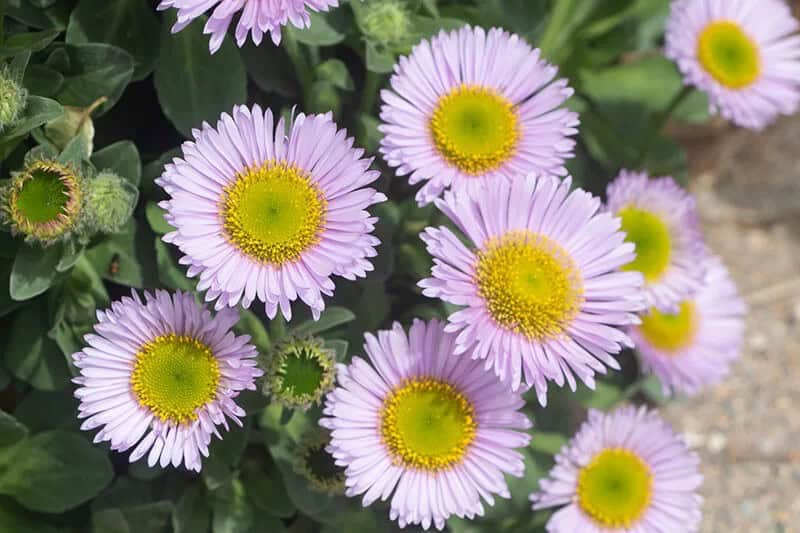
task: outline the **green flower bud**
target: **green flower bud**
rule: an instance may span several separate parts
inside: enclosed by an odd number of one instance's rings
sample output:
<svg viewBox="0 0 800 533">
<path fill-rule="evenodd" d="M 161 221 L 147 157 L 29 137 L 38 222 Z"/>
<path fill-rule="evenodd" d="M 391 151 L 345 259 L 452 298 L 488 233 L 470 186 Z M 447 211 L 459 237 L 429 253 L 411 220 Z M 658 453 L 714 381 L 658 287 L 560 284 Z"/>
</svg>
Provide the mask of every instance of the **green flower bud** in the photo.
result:
<svg viewBox="0 0 800 533">
<path fill-rule="evenodd" d="M 95 129 L 91 117 L 91 113 L 101 105 L 106 102 L 107 98 L 101 97 L 88 107 L 84 108 L 68 106 L 63 106 L 64 112 L 60 117 L 48 123 L 44 127 L 44 132 L 46 137 L 57 147 L 62 151 L 72 139 L 77 136 L 81 136 L 85 138 L 88 149 L 87 157 L 93 152 L 93 140 L 95 133 Z"/>
<path fill-rule="evenodd" d="M 293 465 L 294 471 L 309 481 L 312 487 L 319 491 L 331 494 L 343 494 L 345 487 L 345 474 L 344 469 L 336 465 L 334 459 L 325 449 L 330 442 L 330 434 L 324 429 L 314 429 L 300 440 Z"/>
<path fill-rule="evenodd" d="M 268 366 L 264 383 L 264 392 L 271 395 L 274 401 L 288 408 L 298 408 L 304 410 L 319 402 L 325 394 L 333 388 L 335 376 L 335 355 L 333 350 L 325 348 L 321 340 L 314 338 L 291 338 L 277 345 Z"/>
<path fill-rule="evenodd" d="M 87 181 L 87 196 L 85 224 L 93 232 L 116 233 L 125 225 L 131 216 L 138 199 L 138 190 L 126 180 L 109 171 L 103 171 L 95 179 Z"/>
<path fill-rule="evenodd" d="M 7 68 L 0 69 L 0 132 L 15 123 L 24 109 L 27 101 L 27 91 L 22 87 L 20 83 Z"/>
<path fill-rule="evenodd" d="M 405 0 L 372 0 L 363 6 L 362 27 L 365 34 L 368 38 L 385 46 L 396 45 L 404 42 L 410 34 L 411 24 L 410 12 Z"/>
<path fill-rule="evenodd" d="M 77 227 L 82 214 L 82 208 L 84 196 L 83 181 L 76 169 L 71 166 L 47 160 L 35 160 L 28 163 L 22 171 L 13 174 L 8 184 L 0 190 L 0 221 L 10 228 L 12 234 L 24 236 L 27 242 L 37 242 L 45 246 L 69 237 Z"/>
</svg>

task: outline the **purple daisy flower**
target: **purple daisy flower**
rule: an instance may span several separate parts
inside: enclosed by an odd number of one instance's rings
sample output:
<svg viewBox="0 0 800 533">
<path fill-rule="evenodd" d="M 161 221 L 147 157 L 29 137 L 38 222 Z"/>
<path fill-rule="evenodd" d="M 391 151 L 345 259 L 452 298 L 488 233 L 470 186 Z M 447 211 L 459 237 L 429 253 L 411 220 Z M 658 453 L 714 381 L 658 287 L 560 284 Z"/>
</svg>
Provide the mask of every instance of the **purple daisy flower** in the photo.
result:
<svg viewBox="0 0 800 533">
<path fill-rule="evenodd" d="M 706 249 L 699 226 L 694 198 L 670 177 L 651 178 L 644 172 L 638 173 L 624 170 L 607 186 L 607 209 L 622 219 L 622 228 L 626 235 L 626 240 L 636 245 L 636 258 L 622 269 L 641 272 L 645 279 L 645 300 L 648 307 L 656 307 L 664 311 L 674 311 L 679 303 L 694 294 L 702 285 L 705 271 Z"/>
<path fill-rule="evenodd" d="M 621 328 L 640 322 L 635 313 L 643 309 L 641 273 L 617 271 L 634 258 L 633 244 L 624 242 L 619 219 L 599 211 L 601 200 L 580 189 L 570 192 L 571 178 L 531 177 L 499 183 L 485 191 L 449 193 L 435 203 L 470 240 L 475 249 L 468 249 L 448 227 L 429 228 L 421 236 L 435 260 L 431 278 L 420 281 L 423 293 L 466 308 L 450 315 L 447 331 L 458 332 L 456 354 L 476 345 L 472 357 L 482 359 L 503 381 L 510 376 L 511 386 L 516 391 L 524 376 L 527 383 L 534 386 L 541 404 L 546 405 L 547 379 L 576 390 L 574 375 L 593 389 L 595 372 L 606 373 L 606 366 L 620 369 L 612 355 L 633 344 Z"/>
<path fill-rule="evenodd" d="M 666 55 L 676 62 L 684 77 L 685 82 L 707 92 L 710 98 L 712 111 L 718 111 L 726 118 L 743 127 L 759 130 L 770 124 L 781 114 L 794 114 L 800 106 L 800 36 L 797 32 L 800 25 L 792 15 L 790 7 L 782 0 L 678 0 L 673 2 L 666 32 Z"/>
<path fill-rule="evenodd" d="M 419 205 L 430 203 L 448 187 L 472 189 L 511 176 L 532 174 L 567 175 L 564 160 L 573 156 L 575 141 L 568 137 L 577 134 L 578 115 L 560 106 L 574 93 L 564 79 L 554 80 L 558 69 L 541 59 L 539 49 L 534 50 L 518 36 L 495 28 L 486 32 L 483 28 L 467 26 L 449 33 L 443 32 L 429 40 L 424 40 L 414 48 L 410 56 L 401 58 L 390 81 L 392 89 L 382 91 L 381 125 L 378 129 L 384 133 L 380 150 L 389 165 L 397 168 L 398 175 L 409 175 L 410 184 L 425 183 L 416 196 Z"/>
<path fill-rule="evenodd" d="M 731 362 L 739 356 L 743 340 L 745 305 L 738 295 L 736 287 L 722 261 L 715 255 L 706 260 L 707 267 L 704 284 L 693 298 L 682 301 L 676 313 L 669 314 L 653 309 L 642 317 L 642 324 L 631 328 L 629 332 L 641 357 L 644 370 L 655 374 L 661 382 L 665 393 L 677 392 L 692 395 L 705 386 L 718 383 L 729 373 Z"/>
<path fill-rule="evenodd" d="M 172 33 L 177 33 L 210 9 L 214 9 L 204 28 L 204 33 L 211 35 L 209 46 L 211 53 L 215 53 L 220 47 L 229 27 L 237 13 L 241 12 L 235 31 L 236 42 L 239 47 L 243 46 L 249 33 L 256 46 L 260 44 L 265 33 L 270 33 L 273 42 L 277 45 L 281 42 L 281 27 L 290 24 L 301 29 L 310 27 L 309 9 L 315 11 L 328 11 L 329 7 L 337 7 L 339 0 L 162 0 L 158 6 L 159 11 L 174 8 L 178 10 L 177 21 L 172 28 Z"/>
<path fill-rule="evenodd" d="M 408 334 L 395 322 L 393 329 L 365 335 L 368 361 L 356 356 L 348 366 L 340 365 L 338 379 L 340 386 L 328 394 L 321 424 L 333 432 L 328 449 L 339 465 L 345 467 L 346 495 L 351 496 L 363 495 L 363 505 L 368 506 L 378 499 L 386 500 L 392 495 L 390 517 L 402 527 L 413 524 L 442 529 L 449 516 L 472 518 L 484 514 L 482 500 L 493 506 L 494 494 L 507 499 L 510 495 L 503 474 L 520 477 L 524 470 L 523 456 L 514 449 L 526 446 L 531 438 L 525 431 L 531 427 L 529 419 L 518 410 L 525 404 L 521 396 L 503 385 L 491 374 L 484 372 L 481 364 L 467 357 L 453 357 L 456 336 L 445 332 L 442 322 L 415 320 Z"/>
<path fill-rule="evenodd" d="M 548 521 L 546 528 L 549 533 L 630 533 L 696 532 L 699 528 L 702 498 L 696 493 L 703 480 L 699 470 L 699 459 L 657 414 L 642 407 L 626 406 L 607 414 L 596 410 L 589 410 L 588 419 L 569 443 L 562 448 L 548 478 L 540 480 L 540 492 L 530 495 L 534 510 L 561 506 Z"/>
<path fill-rule="evenodd" d="M 179 292 L 172 295 L 165 291 L 156 291 L 155 295 L 146 292 L 144 302 L 136 292 L 112 304 L 110 309 L 99 312 L 94 334 L 86 334 L 87 347 L 71 356 L 81 375 L 72 380 L 79 386 L 74 393 L 80 401 L 78 418 L 84 419 L 81 430 L 100 429 L 93 442 L 111 441 L 111 449 L 122 452 L 133 448 L 129 461 L 133 462 L 148 454 L 147 465 L 180 466 L 182 462 L 190 470 L 201 471 L 201 456 L 207 456 L 212 433 L 221 438 L 217 426 L 228 428 L 228 418 L 240 425 L 245 411 L 234 402 L 241 390 L 255 390 L 254 380 L 263 374 L 256 366 L 256 348 L 249 343 L 250 336 L 235 336 L 230 329 L 238 321 L 238 312 L 229 308 L 214 315 L 197 304 L 191 294 Z"/>
<path fill-rule="evenodd" d="M 375 256 L 379 240 L 371 234 L 376 220 L 365 209 L 387 197 L 366 186 L 376 180 L 380 173 L 368 170 L 372 160 L 362 158 L 363 150 L 353 148 L 353 140 L 333 122 L 330 115 L 297 115 L 287 128 L 282 118 L 275 127 L 272 113 L 255 105 L 252 110 L 242 105 L 234 108 L 232 116 L 223 113 L 215 129 L 205 122 L 201 130 L 193 130 L 195 141 L 183 143 L 183 156 L 166 165 L 163 175 L 156 181 L 172 198 L 159 204 L 168 211 L 165 218 L 177 230 L 164 236 L 164 241 L 176 244 L 185 255 L 180 264 L 189 265 L 187 276 L 199 276 L 198 290 L 207 290 L 206 301 L 216 300 L 216 309 L 240 303 L 247 308 L 256 298 L 265 303 L 267 315 L 273 319 L 279 307 L 286 320 L 291 320 L 291 302 L 299 298 L 310 307 L 316 320 L 324 308 L 323 295 L 333 295 L 332 274 L 353 280 L 374 269 L 368 258 Z"/>
</svg>

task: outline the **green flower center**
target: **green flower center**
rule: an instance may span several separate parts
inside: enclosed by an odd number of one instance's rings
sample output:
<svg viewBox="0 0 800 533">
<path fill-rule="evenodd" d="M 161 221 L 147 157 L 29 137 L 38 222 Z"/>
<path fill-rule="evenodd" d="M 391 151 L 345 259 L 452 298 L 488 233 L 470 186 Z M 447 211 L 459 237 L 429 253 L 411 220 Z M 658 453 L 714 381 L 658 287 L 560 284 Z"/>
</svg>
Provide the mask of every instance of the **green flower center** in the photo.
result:
<svg viewBox="0 0 800 533">
<path fill-rule="evenodd" d="M 56 170 L 42 169 L 34 169 L 31 173 L 31 178 L 25 181 L 17 194 L 16 207 L 25 218 L 31 222 L 36 223 L 50 222 L 56 220 L 59 215 L 63 213 L 70 197 L 68 186 L 62 181 L 62 177 Z"/>
<path fill-rule="evenodd" d="M 579 310 L 582 303 L 582 282 L 575 263 L 562 248 L 546 237 L 526 231 L 515 231 L 489 243 L 485 250 L 479 251 L 476 269 L 476 281 L 480 295 L 484 298 L 490 315 L 499 325 L 524 335 L 531 339 L 542 340 L 552 338 L 562 333 Z"/>
<path fill-rule="evenodd" d="M 269 369 L 269 387 L 277 399 L 287 407 L 307 407 L 318 400 L 333 386 L 335 375 L 335 359 L 332 351 L 325 348 L 320 340 L 312 338 L 306 339 L 293 339 L 281 345 L 275 350 Z"/>
<path fill-rule="evenodd" d="M 668 225 L 661 217 L 650 212 L 633 207 L 626 207 L 618 211 L 622 221 L 622 230 L 627 234 L 626 241 L 635 244 L 636 252 L 636 258 L 621 269 L 627 271 L 637 271 L 642 273 L 648 282 L 658 281 L 668 268 L 671 256 L 672 242 Z"/>
<path fill-rule="evenodd" d="M 440 99 L 432 116 L 430 126 L 434 142 L 438 150 L 449 163 L 467 174 L 478 175 L 498 168 L 514 154 L 520 135 L 516 110 L 513 104 L 494 90 L 478 86 L 469 86 L 463 85 Z"/>
<path fill-rule="evenodd" d="M 649 468 L 642 459 L 630 451 L 622 449 L 606 449 L 595 456 L 593 460 L 580 471 L 578 479 L 578 502 L 583 511 L 603 526 L 611 528 L 629 527 L 640 518 L 649 505 L 652 494 L 652 476 Z"/>
<path fill-rule="evenodd" d="M 639 330 L 648 342 L 656 348 L 669 352 L 678 351 L 692 344 L 697 328 L 698 318 L 695 305 L 691 301 L 686 301 L 681 304 L 678 312 L 674 314 L 663 313 L 654 308 L 641 317 L 642 323 L 639 327 Z"/>
<path fill-rule="evenodd" d="M 759 50 L 756 44 L 742 29 L 739 24 L 731 21 L 720 21 L 709 24 L 700 35 L 698 43 L 698 58 L 703 67 L 721 84 L 732 89 L 739 89 L 749 86 L 759 77 L 761 69 L 760 65 Z"/>
<path fill-rule="evenodd" d="M 416 378 L 405 383 L 390 393 L 385 400 L 381 417 L 381 432 L 385 443 L 396 462 L 408 468 L 416 468 L 429 471 L 445 469 L 459 463 L 463 458 L 476 433 L 475 411 L 473 406 L 461 392 L 451 385 L 436 379 Z"/>
<path fill-rule="evenodd" d="M 318 390 L 321 384 L 325 370 L 323 366 L 317 358 L 307 352 L 304 352 L 296 356 L 290 357 L 286 357 L 284 364 L 278 372 L 282 378 L 281 385 L 282 392 L 286 392 L 297 395 L 312 395 Z"/>
<path fill-rule="evenodd" d="M 216 395 L 220 377 L 220 370 L 217 360 L 208 346 L 191 337 L 171 334 L 160 336 L 142 346 L 136 356 L 136 361 L 131 378 L 132 388 L 141 405 L 147 408 L 162 420 L 179 424 L 197 420 L 196 411 L 213 399 Z"/>
<path fill-rule="evenodd" d="M 233 183 L 225 188 L 222 197 L 222 220 L 229 241 L 247 255 L 262 263 L 278 265 L 297 260 L 303 252 L 319 241 L 319 236 L 324 223 L 327 203 L 321 192 L 305 173 L 299 169 L 280 162 L 270 162 L 258 167 L 248 169 L 241 173 Z"/>
</svg>

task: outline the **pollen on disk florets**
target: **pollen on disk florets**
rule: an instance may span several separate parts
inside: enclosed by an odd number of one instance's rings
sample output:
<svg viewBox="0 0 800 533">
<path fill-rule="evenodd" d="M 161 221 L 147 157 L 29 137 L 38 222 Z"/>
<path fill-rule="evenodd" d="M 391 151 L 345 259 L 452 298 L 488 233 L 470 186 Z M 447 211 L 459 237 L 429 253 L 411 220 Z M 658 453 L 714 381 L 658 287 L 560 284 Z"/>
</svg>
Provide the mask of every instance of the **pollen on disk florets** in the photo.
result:
<svg viewBox="0 0 800 533">
<path fill-rule="evenodd" d="M 43 160 L 31 161 L 22 171 L 13 174 L 11 180 L 0 192 L 0 220 L 11 229 L 12 234 L 24 236 L 26 241 L 39 243 L 46 246 L 70 236 L 77 227 L 82 215 L 84 200 L 84 183 L 77 170 L 70 166 L 53 161 Z"/>
<path fill-rule="evenodd" d="M 365 36 L 384 45 L 389 45 L 401 43 L 409 36 L 411 28 L 411 21 L 409 8 L 405 0 L 370 0 L 363 5 L 362 25 Z"/>
<path fill-rule="evenodd" d="M 25 107 L 27 99 L 27 92 L 15 78 L 13 74 L 6 68 L 0 68 L 0 132 L 15 123 Z"/>
<path fill-rule="evenodd" d="M 332 494 L 343 494 L 345 489 L 345 473 L 344 469 L 336 465 L 335 460 L 326 449 L 330 442 L 330 433 L 322 429 L 316 429 L 303 436 L 298 445 L 293 465 L 295 472 L 307 479 L 315 490 Z"/>
<path fill-rule="evenodd" d="M 265 391 L 271 395 L 273 400 L 288 408 L 307 409 L 313 405 L 319 403 L 322 397 L 333 388 L 335 377 L 335 351 L 326 348 L 320 339 L 310 337 L 308 338 L 292 338 L 279 344 L 274 350 L 266 372 Z"/>
<path fill-rule="evenodd" d="M 92 230 L 107 233 L 117 233 L 129 219 L 134 209 L 139 192 L 128 181 L 109 171 L 103 171 L 94 179 L 87 182 L 86 223 Z"/>
<path fill-rule="evenodd" d="M 280 161 L 271 161 L 260 166 L 249 168 L 240 173 L 235 181 L 224 189 L 222 201 L 222 216 L 225 231 L 230 242 L 248 256 L 264 264 L 280 265 L 297 260 L 305 250 L 317 243 L 324 224 L 327 203 L 321 192 L 304 171 L 299 168 Z"/>
</svg>

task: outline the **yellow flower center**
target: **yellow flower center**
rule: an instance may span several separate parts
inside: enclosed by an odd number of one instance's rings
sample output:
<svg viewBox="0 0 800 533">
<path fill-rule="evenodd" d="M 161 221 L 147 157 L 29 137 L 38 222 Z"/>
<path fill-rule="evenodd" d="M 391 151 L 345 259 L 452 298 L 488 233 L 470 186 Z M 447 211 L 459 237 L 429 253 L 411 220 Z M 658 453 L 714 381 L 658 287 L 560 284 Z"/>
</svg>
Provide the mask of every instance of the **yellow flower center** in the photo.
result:
<svg viewBox="0 0 800 533">
<path fill-rule="evenodd" d="M 578 312 L 582 303 L 582 280 L 575 264 L 566 251 L 545 236 L 526 231 L 514 231 L 488 244 L 485 250 L 479 251 L 476 269 L 476 282 L 480 294 L 486 302 L 488 310 L 494 321 L 505 328 L 539 341 L 553 338 L 561 334 Z"/>
<path fill-rule="evenodd" d="M 448 468 L 459 463 L 463 458 L 476 433 L 475 410 L 469 400 L 453 386 L 437 379 L 417 378 L 404 383 L 389 394 L 385 400 L 381 416 L 381 431 L 384 442 L 397 463 L 407 468 L 416 468 L 428 471 L 436 471 Z"/>
<path fill-rule="evenodd" d="M 718 21 L 708 24 L 700 35 L 698 43 L 698 57 L 700 62 L 709 74 L 724 86 L 733 89 L 740 89 L 751 85 L 759 76 L 761 71 L 759 50 L 757 45 L 742 29 L 739 24 L 731 21 Z"/>
<path fill-rule="evenodd" d="M 669 266 L 671 255 L 672 241 L 668 225 L 661 217 L 651 212 L 632 207 L 625 207 L 618 212 L 622 222 L 622 229 L 626 234 L 626 241 L 636 244 L 636 258 L 621 269 L 627 271 L 637 271 L 642 273 L 647 281 L 651 282 L 659 280 Z"/>
<path fill-rule="evenodd" d="M 320 234 L 325 222 L 327 203 L 321 192 L 306 173 L 298 168 L 282 162 L 271 161 L 260 166 L 247 169 L 238 175 L 235 181 L 226 187 L 222 196 L 222 220 L 228 240 L 244 253 L 259 262 L 278 266 L 297 260 L 305 250 L 319 242 Z"/>
<path fill-rule="evenodd" d="M 668 352 L 678 351 L 691 345 L 697 329 L 698 317 L 695 305 L 691 301 L 686 301 L 681 304 L 678 312 L 674 314 L 663 313 L 653 308 L 645 315 L 641 317 L 642 323 L 638 328 L 650 345 L 658 349 Z"/>
<path fill-rule="evenodd" d="M 628 528 L 640 518 L 649 505 L 652 494 L 652 475 L 649 467 L 642 459 L 630 451 L 623 449 L 606 449 L 595 456 L 591 462 L 580 471 L 578 479 L 578 502 L 583 511 L 603 526 L 611 528 Z"/>
<path fill-rule="evenodd" d="M 160 336 L 142 346 L 137 353 L 135 365 L 131 377 L 131 386 L 140 404 L 148 409 L 163 421 L 181 424 L 198 419 L 196 411 L 215 397 L 220 377 L 220 371 L 217 360 L 208 346 L 191 337 L 172 334 Z"/>
<path fill-rule="evenodd" d="M 462 85 L 440 99 L 430 121 L 430 127 L 435 145 L 443 157 L 452 165 L 469 175 L 479 175 L 498 168 L 514 154 L 520 137 L 517 113 L 514 105 L 507 99 L 493 90 L 484 87 Z"/>
</svg>

